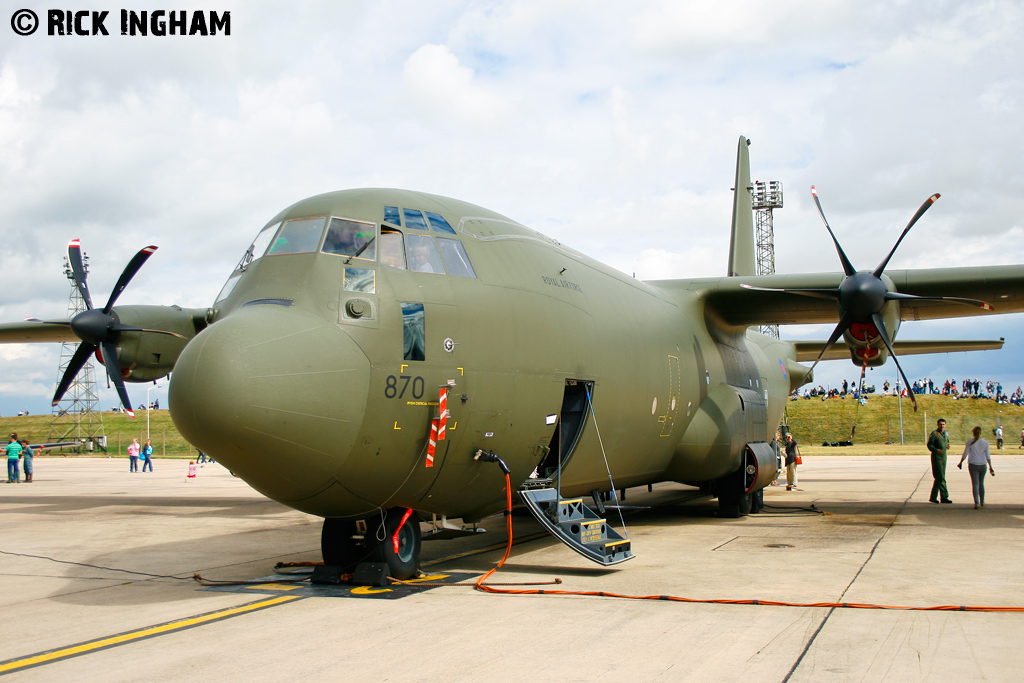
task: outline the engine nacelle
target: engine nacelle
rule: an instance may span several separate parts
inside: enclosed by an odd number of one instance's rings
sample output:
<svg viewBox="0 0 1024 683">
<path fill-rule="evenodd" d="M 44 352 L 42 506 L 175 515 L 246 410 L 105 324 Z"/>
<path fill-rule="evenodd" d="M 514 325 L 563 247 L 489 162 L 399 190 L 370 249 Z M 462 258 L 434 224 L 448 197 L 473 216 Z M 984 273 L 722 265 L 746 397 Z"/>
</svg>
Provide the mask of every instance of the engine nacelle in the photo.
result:
<svg viewBox="0 0 1024 683">
<path fill-rule="evenodd" d="M 870 323 L 858 323 L 854 322 L 845 330 L 843 337 L 850 351 L 852 362 L 859 367 L 878 367 L 885 363 L 889 354 L 874 324 Z M 891 300 L 886 306 L 882 313 L 883 321 L 890 335 L 890 341 L 894 341 L 901 322 L 899 303 Z"/>
<path fill-rule="evenodd" d="M 207 309 L 183 309 L 177 306 L 124 306 L 114 308 L 120 323 L 127 326 L 175 333 L 181 337 L 155 332 L 122 332 L 117 341 L 119 363 L 126 382 L 146 382 L 160 379 L 171 372 L 181 352 L 192 338 L 206 326 Z"/>
</svg>

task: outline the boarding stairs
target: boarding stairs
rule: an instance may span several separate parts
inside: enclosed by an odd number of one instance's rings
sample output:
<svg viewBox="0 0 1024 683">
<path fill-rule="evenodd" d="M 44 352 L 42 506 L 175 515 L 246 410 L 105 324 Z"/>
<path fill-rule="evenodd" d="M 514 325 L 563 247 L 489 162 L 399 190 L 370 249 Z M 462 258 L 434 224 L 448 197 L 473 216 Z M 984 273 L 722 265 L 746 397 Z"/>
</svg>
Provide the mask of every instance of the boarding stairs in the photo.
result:
<svg viewBox="0 0 1024 683">
<path fill-rule="evenodd" d="M 519 492 L 527 507 L 547 530 L 571 549 L 590 560 L 603 565 L 614 565 L 633 558 L 630 540 L 621 535 L 584 503 L 582 498 L 562 499 L 555 488 L 528 488 Z"/>
</svg>

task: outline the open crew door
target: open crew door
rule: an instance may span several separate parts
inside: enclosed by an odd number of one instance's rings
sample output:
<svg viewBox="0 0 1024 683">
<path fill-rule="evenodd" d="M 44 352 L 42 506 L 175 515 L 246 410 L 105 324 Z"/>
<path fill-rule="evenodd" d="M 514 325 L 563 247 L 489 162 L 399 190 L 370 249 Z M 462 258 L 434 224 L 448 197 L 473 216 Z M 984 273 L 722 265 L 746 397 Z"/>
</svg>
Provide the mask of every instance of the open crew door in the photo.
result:
<svg viewBox="0 0 1024 683">
<path fill-rule="evenodd" d="M 572 456 L 581 435 L 589 413 L 588 392 L 592 395 L 594 383 L 590 381 L 571 379 L 566 379 L 561 409 L 557 419 L 547 455 L 537 468 L 538 477 L 549 479 L 556 477 Z"/>
</svg>

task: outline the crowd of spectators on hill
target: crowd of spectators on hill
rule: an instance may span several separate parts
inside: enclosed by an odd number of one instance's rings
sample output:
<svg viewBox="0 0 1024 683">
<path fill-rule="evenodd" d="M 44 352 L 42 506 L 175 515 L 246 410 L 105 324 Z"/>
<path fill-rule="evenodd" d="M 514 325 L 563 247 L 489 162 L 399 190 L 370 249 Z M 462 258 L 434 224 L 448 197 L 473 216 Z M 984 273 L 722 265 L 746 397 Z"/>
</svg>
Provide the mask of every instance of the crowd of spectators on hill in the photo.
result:
<svg viewBox="0 0 1024 683">
<path fill-rule="evenodd" d="M 954 379 L 948 379 L 938 384 L 928 377 L 914 381 L 909 391 L 916 395 L 929 394 L 951 396 L 956 399 L 985 399 L 994 400 L 1000 404 L 1024 405 L 1024 391 L 1020 386 L 1011 394 L 1007 395 L 1002 384 L 997 381 L 987 381 L 984 385 L 977 379 L 965 379 L 960 384 Z M 850 382 L 843 380 L 842 386 L 828 389 L 822 386 L 798 389 L 791 394 L 791 400 L 818 398 L 822 400 L 849 397 L 862 402 L 870 395 L 877 393 L 875 385 L 868 386 L 863 380 L 858 388 L 856 381 Z M 897 386 L 884 381 L 880 395 L 897 395 Z M 903 397 L 908 395 L 908 387 L 899 387 L 899 392 Z"/>
</svg>

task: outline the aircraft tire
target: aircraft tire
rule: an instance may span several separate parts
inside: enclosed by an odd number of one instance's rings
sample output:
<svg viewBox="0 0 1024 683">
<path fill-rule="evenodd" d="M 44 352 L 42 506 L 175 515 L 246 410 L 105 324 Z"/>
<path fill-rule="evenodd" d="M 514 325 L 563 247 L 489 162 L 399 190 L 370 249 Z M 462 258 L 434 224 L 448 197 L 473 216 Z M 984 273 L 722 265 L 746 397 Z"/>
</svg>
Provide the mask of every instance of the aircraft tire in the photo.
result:
<svg viewBox="0 0 1024 683">
<path fill-rule="evenodd" d="M 737 499 L 738 503 L 739 516 L 746 516 L 751 514 L 753 506 L 753 494 L 747 493 L 741 490 L 738 495 Z"/>
<path fill-rule="evenodd" d="M 376 561 L 387 563 L 390 577 L 402 580 L 413 578 L 418 571 L 421 547 L 421 539 L 419 519 L 414 513 L 404 520 L 406 508 L 394 507 L 387 511 L 384 539 L 376 542 L 373 548 L 373 556 Z M 398 552 L 395 551 L 394 537 L 398 531 Z"/>
<path fill-rule="evenodd" d="M 748 515 L 751 511 L 751 494 L 746 493 L 743 489 L 743 471 L 742 469 L 716 480 L 716 485 L 719 505 L 718 516 L 724 518 L 736 518 Z"/>
<path fill-rule="evenodd" d="M 750 514 L 757 514 L 761 512 L 764 506 L 763 497 L 763 488 L 749 495 L 751 498 L 751 507 Z"/>
<path fill-rule="evenodd" d="M 355 521 L 349 520 L 326 518 L 322 527 L 321 540 L 321 547 L 324 564 L 337 566 L 341 567 L 343 572 L 350 572 L 360 559 L 360 550 L 353 536 L 356 532 Z"/>
</svg>

